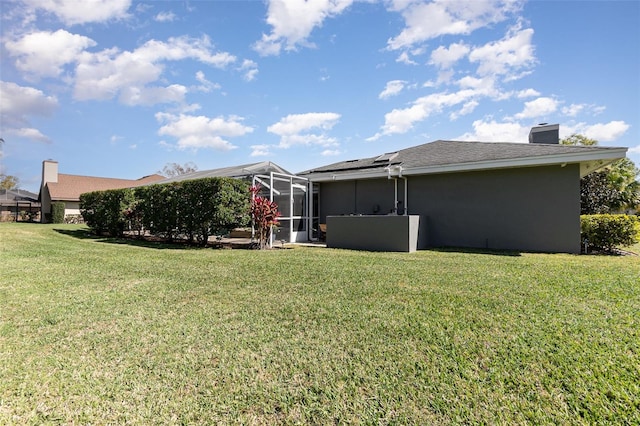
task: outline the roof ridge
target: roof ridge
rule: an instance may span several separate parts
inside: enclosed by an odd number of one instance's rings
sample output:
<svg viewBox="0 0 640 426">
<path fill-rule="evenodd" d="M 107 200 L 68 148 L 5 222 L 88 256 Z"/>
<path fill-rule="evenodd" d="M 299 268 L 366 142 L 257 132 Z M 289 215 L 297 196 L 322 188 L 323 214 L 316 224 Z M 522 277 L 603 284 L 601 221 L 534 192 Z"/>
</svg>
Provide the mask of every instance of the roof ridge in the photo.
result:
<svg viewBox="0 0 640 426">
<path fill-rule="evenodd" d="M 80 175 L 70 174 L 60 173 L 59 172 L 58 177 L 62 176 L 79 178 L 88 179 L 95 179 L 110 180 L 129 181 L 134 182 L 138 180 L 143 179 L 147 177 L 153 176 L 153 174 L 151 175 L 144 176 L 138 179 L 118 178 L 108 177 L 96 176 Z M 47 182 L 50 183 L 57 183 L 55 182 Z"/>
</svg>

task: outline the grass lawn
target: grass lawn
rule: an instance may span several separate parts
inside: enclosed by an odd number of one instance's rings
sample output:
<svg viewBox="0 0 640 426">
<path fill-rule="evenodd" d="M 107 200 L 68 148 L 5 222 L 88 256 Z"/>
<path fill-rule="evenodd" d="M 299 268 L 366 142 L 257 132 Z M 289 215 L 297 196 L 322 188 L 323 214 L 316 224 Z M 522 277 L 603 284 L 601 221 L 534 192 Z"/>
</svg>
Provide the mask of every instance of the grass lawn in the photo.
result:
<svg viewBox="0 0 640 426">
<path fill-rule="evenodd" d="M 374 253 L 302 247 L 265 251 L 194 249 L 93 238 L 79 225 L 0 224 L 0 424 L 271 424 L 275 423 L 330 424 L 636 424 L 640 423 L 640 256 L 592 256 L 446 251 L 422 251 L 415 253 Z"/>
</svg>

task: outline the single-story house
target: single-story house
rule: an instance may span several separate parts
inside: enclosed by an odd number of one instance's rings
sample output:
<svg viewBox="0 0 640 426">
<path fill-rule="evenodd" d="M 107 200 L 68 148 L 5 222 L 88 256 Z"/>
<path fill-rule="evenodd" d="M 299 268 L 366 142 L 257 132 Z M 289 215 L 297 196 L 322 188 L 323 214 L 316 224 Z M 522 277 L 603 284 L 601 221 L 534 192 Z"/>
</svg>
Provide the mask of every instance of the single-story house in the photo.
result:
<svg viewBox="0 0 640 426">
<path fill-rule="evenodd" d="M 64 174 L 58 173 L 58 162 L 46 159 L 43 163 L 41 188 L 37 199 L 41 202 L 41 222 L 47 221 L 51 213 L 51 204 L 54 202 L 65 202 L 65 217 L 70 216 L 80 216 L 80 211 L 79 201 L 81 194 L 94 191 L 133 187 L 160 181 L 166 177 L 156 174 L 144 177 L 136 180 L 109 178 Z"/>
<path fill-rule="evenodd" d="M 85 192 L 212 177 L 231 177 L 244 179 L 262 186 L 264 195 L 277 203 L 281 214 L 280 225 L 272 237 L 272 241 L 300 242 L 318 239 L 325 227 L 327 246 L 359 249 L 409 251 L 431 247 L 460 247 L 490 249 L 580 253 L 580 178 L 625 156 L 628 148 L 559 145 L 557 125 L 544 125 L 532 128 L 528 143 L 495 143 L 440 140 L 368 158 L 343 161 L 309 170 L 294 175 L 276 164 L 268 161 L 186 174 L 167 179 L 156 174 L 136 180 L 109 179 L 59 174 L 57 161 L 43 162 L 43 180 L 39 198 L 42 202 L 43 219 L 54 201 L 65 201 L 67 214 L 79 214 L 79 195 Z"/>
<path fill-rule="evenodd" d="M 35 220 L 40 211 L 40 204 L 37 194 L 21 189 L 0 189 L 0 221 L 26 221 Z"/>
<path fill-rule="evenodd" d="M 558 144 L 557 125 L 546 126 L 553 137 L 538 128 L 531 129 L 530 143 L 495 143 L 440 140 L 373 157 L 339 162 L 299 173 L 311 181 L 317 194 L 317 222 L 326 225 L 327 246 L 366 249 L 396 249 L 390 242 L 410 228 L 415 230 L 409 241 L 410 248 L 404 251 L 439 246 L 580 253 L 580 178 L 614 161 L 625 157 L 627 149 L 595 146 L 574 146 Z M 394 223 L 388 217 L 401 215 L 415 217 L 415 222 Z M 399 246 L 407 248 L 405 234 Z"/>
</svg>

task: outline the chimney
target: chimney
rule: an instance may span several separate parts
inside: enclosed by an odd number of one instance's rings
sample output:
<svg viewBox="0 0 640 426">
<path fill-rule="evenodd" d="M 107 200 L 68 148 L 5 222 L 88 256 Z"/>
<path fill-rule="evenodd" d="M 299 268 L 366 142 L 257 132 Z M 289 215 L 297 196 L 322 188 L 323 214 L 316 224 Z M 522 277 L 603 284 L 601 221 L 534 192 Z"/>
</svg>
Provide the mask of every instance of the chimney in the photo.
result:
<svg viewBox="0 0 640 426">
<path fill-rule="evenodd" d="M 46 224 L 47 214 L 51 213 L 51 202 L 52 202 L 49 191 L 44 191 L 47 183 L 58 183 L 58 162 L 51 160 L 44 160 L 42 167 L 42 179 L 39 197 L 38 197 L 41 203 L 41 222 Z"/>
<path fill-rule="evenodd" d="M 529 143 L 550 144 L 559 144 L 559 124 L 553 124 L 541 123 L 537 126 L 535 126 L 530 130 L 529 137 Z"/>
<path fill-rule="evenodd" d="M 42 177 L 42 188 L 49 182 L 58 183 L 58 162 L 51 160 L 43 160 Z"/>
</svg>

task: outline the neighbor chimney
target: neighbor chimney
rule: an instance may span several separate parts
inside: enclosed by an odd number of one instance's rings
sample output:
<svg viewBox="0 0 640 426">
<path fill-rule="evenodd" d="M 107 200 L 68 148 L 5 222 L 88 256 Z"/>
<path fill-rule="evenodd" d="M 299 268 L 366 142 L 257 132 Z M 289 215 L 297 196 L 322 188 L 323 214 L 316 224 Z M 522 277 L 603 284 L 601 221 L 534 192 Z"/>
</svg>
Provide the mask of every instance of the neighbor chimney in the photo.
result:
<svg viewBox="0 0 640 426">
<path fill-rule="evenodd" d="M 56 183 L 58 182 L 58 162 L 51 160 L 43 160 L 42 177 L 42 188 L 49 182 Z"/>
<path fill-rule="evenodd" d="M 45 160 L 42 164 L 42 179 L 39 197 L 41 204 L 41 222 L 46 224 L 47 216 L 51 211 L 51 199 L 49 191 L 44 189 L 48 183 L 58 183 L 58 162 L 51 160 Z"/>
<path fill-rule="evenodd" d="M 537 126 L 535 126 L 530 130 L 529 137 L 529 143 L 550 144 L 559 144 L 559 124 L 553 124 L 541 123 Z"/>
</svg>

